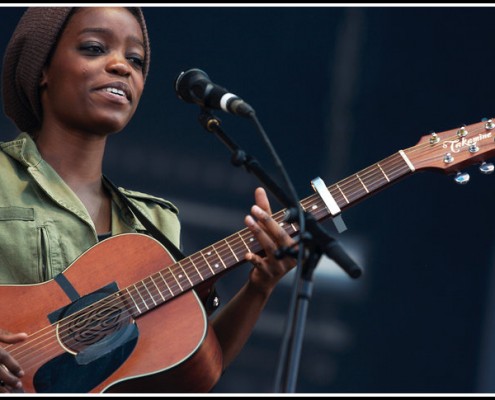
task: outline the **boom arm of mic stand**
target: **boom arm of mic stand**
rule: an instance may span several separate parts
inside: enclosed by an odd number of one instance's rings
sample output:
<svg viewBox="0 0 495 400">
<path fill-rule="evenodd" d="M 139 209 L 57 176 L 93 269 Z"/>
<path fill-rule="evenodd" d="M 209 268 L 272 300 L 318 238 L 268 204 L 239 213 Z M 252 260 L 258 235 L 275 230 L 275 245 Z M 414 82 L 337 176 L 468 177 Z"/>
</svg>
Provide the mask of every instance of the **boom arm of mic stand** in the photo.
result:
<svg viewBox="0 0 495 400">
<path fill-rule="evenodd" d="M 204 128 L 208 131 L 216 134 L 219 139 L 232 151 L 232 164 L 238 167 L 240 166 L 244 166 L 248 172 L 253 173 L 263 182 L 283 205 L 288 208 L 296 208 L 300 205 L 293 203 L 285 193 L 266 173 L 261 167 L 258 161 L 254 158 L 246 154 L 220 127 L 220 120 L 209 112 L 209 111 L 203 107 L 199 117 L 199 121 Z"/>
</svg>

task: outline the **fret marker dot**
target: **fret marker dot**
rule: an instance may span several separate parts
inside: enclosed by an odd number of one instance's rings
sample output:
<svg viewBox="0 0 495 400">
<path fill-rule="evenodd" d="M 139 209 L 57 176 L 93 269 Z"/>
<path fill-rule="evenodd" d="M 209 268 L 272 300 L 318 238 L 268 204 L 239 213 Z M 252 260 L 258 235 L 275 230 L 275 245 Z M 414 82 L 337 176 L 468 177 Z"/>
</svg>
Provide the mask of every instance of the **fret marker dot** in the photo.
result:
<svg viewBox="0 0 495 400">
<path fill-rule="evenodd" d="M 218 268 L 219 266 L 219 264 L 217 263 L 213 265 L 215 266 L 213 267 Z"/>
<path fill-rule="evenodd" d="M 313 205 L 312 208 L 314 210 L 319 207 L 317 205 Z"/>
</svg>

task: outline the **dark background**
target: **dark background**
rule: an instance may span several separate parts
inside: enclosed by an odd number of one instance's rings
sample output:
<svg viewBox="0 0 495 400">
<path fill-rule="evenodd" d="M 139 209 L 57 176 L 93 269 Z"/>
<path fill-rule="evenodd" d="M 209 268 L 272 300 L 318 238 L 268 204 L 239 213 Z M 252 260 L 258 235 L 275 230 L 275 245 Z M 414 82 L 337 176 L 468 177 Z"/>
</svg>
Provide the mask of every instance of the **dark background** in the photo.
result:
<svg viewBox="0 0 495 400">
<path fill-rule="evenodd" d="M 196 67 L 252 105 L 302 199 L 313 193 L 309 182 L 319 175 L 328 186 L 416 143 L 431 131 L 442 132 L 494 115 L 494 7 L 464 7 L 260 6 L 198 7 L 145 7 L 152 48 L 150 76 L 136 117 L 124 132 L 110 138 L 105 171 L 119 185 L 165 197 L 179 205 L 183 224 L 184 251 L 190 254 L 243 228 L 243 216 L 249 211 L 258 179 L 230 163 L 230 152 L 214 135 L 205 131 L 197 121 L 199 106 L 182 103 L 176 96 L 172 85 L 179 72 Z M 329 220 L 324 225 L 366 272 L 356 281 L 346 276 L 329 259 L 322 259 L 314 276 L 313 296 L 308 308 L 296 390 L 300 393 L 466 393 L 495 391 L 495 370 L 493 281 L 495 212 L 493 198 L 494 175 L 481 175 L 475 166 L 467 168 L 472 180 L 466 185 L 455 184 L 451 176 L 438 172 L 420 172 L 342 213 L 348 230 L 339 235 Z M 292 273 L 277 287 L 245 349 L 213 390 L 217 393 L 272 393 L 293 283 Z M 257 158 L 270 174 L 282 182 L 264 143 L 249 120 L 219 112 L 223 128 L 242 147 Z M 223 303 L 244 283 L 250 266 L 242 265 L 216 283 Z M 0 49 L 4 48 L 24 8 L 1 7 Z M 0 122 L 0 140 L 9 140 L 17 134 L 12 124 L 4 118 Z M 284 208 L 272 197 L 274 211 Z"/>
</svg>

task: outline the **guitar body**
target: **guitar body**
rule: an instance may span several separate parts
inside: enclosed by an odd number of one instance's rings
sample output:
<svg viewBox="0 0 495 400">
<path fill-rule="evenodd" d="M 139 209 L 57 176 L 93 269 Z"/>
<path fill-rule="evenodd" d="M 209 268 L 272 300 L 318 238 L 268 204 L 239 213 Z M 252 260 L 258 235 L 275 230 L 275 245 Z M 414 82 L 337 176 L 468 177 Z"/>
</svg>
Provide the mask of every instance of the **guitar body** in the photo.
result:
<svg viewBox="0 0 495 400">
<path fill-rule="evenodd" d="M 210 327 L 202 303 L 194 291 L 190 290 L 140 315 L 135 319 L 128 317 L 128 323 L 113 332 L 105 349 L 96 343 L 82 348 L 77 360 L 78 351 L 74 349 L 73 336 L 67 336 L 64 324 L 71 312 L 69 305 L 77 303 L 76 297 L 88 299 L 90 304 L 101 289 L 116 285 L 119 289 L 130 287 L 147 276 L 174 262 L 164 247 L 154 239 L 140 234 L 123 234 L 106 240 L 88 250 L 64 271 L 63 277 L 34 285 L 10 285 L 0 286 L 0 316 L 2 327 L 12 332 L 26 332 L 30 337 L 24 342 L 6 347 L 21 364 L 26 374 L 22 379 L 25 392 L 205 392 L 211 389 L 220 376 L 222 369 L 222 354 L 214 333 Z"/>
</svg>

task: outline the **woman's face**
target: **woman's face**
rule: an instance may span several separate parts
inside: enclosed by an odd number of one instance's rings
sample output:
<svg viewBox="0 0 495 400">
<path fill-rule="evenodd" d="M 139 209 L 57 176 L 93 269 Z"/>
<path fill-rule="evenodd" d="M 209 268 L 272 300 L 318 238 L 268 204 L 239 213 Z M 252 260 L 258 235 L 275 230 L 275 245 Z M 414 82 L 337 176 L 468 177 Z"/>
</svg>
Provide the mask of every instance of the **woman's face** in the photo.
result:
<svg viewBox="0 0 495 400">
<path fill-rule="evenodd" d="M 48 66 L 44 68 L 41 84 L 41 95 L 43 110 L 43 127 L 56 125 L 66 129 L 77 129 L 98 134 L 104 134 L 117 132 L 124 128 L 135 112 L 144 87 L 143 66 L 145 51 L 143 35 L 139 22 L 127 9 L 116 7 L 89 7 L 78 9 L 68 22 Z"/>
</svg>

